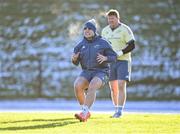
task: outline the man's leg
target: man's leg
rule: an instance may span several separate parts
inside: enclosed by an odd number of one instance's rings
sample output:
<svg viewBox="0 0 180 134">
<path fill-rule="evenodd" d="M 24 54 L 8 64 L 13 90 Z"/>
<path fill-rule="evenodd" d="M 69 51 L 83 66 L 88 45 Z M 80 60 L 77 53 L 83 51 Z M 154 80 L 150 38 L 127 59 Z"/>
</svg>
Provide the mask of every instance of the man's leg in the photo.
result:
<svg viewBox="0 0 180 134">
<path fill-rule="evenodd" d="M 114 106 L 118 106 L 119 105 L 118 100 L 119 102 L 119 89 L 118 80 L 112 80 L 114 81 L 110 81 L 109 84 L 111 91 L 111 98 L 114 105 Z"/>
<path fill-rule="evenodd" d="M 87 95 L 85 99 L 85 101 L 84 105 L 88 107 L 89 109 L 91 107 L 95 100 L 96 96 L 96 90 L 100 88 L 103 84 L 102 80 L 100 78 L 96 77 L 94 77 L 91 81 L 88 88 Z"/>
<path fill-rule="evenodd" d="M 118 99 L 119 106 L 120 106 L 124 107 L 126 100 L 126 81 L 124 80 L 120 80 L 118 81 L 119 85 L 119 101 Z"/>
<path fill-rule="evenodd" d="M 87 89 L 89 84 L 88 80 L 87 80 L 83 77 L 79 76 L 79 78 L 78 76 L 74 83 L 74 89 L 75 95 L 78 101 L 81 106 L 84 105 L 85 99 L 85 89 Z"/>
<path fill-rule="evenodd" d="M 118 61 L 116 67 L 117 71 L 116 73 L 116 77 L 112 78 L 116 80 L 116 82 L 111 82 L 111 85 L 113 90 L 112 90 L 114 94 L 113 96 L 117 97 L 118 95 L 118 100 L 116 100 L 115 104 L 114 102 L 115 106 L 115 111 L 116 111 L 114 115 L 112 116 L 116 118 L 117 118 L 121 116 L 122 114 L 122 110 L 123 112 L 124 105 L 126 101 L 126 81 L 129 81 L 130 77 L 130 72 L 128 64 L 128 61 Z M 119 103 L 116 103 L 117 102 Z"/>
<path fill-rule="evenodd" d="M 122 110 L 123 112 L 124 105 L 126 101 L 126 81 L 124 80 L 113 80 L 115 81 L 111 81 L 109 82 L 111 90 L 111 94 L 112 100 L 114 104 L 115 108 L 115 114 L 112 116 L 115 118 L 117 118 L 121 116 L 122 114 Z"/>
<path fill-rule="evenodd" d="M 97 77 L 94 77 L 91 81 L 88 88 L 86 98 L 85 96 L 85 101 L 82 109 L 84 110 L 79 114 L 75 114 L 75 117 L 81 121 L 85 122 L 90 116 L 89 108 L 90 108 L 95 100 L 96 96 L 96 90 L 100 88 L 101 87 L 103 83 L 101 79 Z"/>
</svg>

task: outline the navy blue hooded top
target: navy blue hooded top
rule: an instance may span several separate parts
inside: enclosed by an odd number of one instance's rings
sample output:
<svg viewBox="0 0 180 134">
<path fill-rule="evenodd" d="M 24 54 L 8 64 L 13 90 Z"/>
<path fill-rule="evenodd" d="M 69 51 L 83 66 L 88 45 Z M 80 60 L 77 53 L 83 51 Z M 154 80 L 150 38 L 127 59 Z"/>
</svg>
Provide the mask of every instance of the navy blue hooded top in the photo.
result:
<svg viewBox="0 0 180 134">
<path fill-rule="evenodd" d="M 75 62 L 73 62 L 73 64 L 78 65 L 80 63 L 83 70 L 107 70 L 108 68 L 108 63 L 116 61 L 117 57 L 116 53 L 114 52 L 111 46 L 108 41 L 107 41 L 100 36 L 98 35 L 97 35 L 92 39 L 94 40 L 89 41 L 84 37 L 77 45 L 74 49 L 74 53 L 76 53 L 80 52 L 80 54 L 77 61 Z M 97 57 L 98 53 L 103 55 L 106 56 L 107 56 L 107 61 L 104 62 L 100 64 L 97 61 Z"/>
</svg>

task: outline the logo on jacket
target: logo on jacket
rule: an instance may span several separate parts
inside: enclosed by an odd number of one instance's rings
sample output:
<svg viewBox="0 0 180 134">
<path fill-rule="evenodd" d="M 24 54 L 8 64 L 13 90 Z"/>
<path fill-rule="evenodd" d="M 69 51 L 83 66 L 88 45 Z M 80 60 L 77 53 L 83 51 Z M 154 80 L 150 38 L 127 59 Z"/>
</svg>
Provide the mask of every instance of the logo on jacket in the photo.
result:
<svg viewBox="0 0 180 134">
<path fill-rule="evenodd" d="M 83 46 L 82 49 L 85 49 L 85 46 Z"/>
<path fill-rule="evenodd" d="M 100 47 L 100 45 L 98 44 L 93 47 L 96 48 Z"/>
</svg>

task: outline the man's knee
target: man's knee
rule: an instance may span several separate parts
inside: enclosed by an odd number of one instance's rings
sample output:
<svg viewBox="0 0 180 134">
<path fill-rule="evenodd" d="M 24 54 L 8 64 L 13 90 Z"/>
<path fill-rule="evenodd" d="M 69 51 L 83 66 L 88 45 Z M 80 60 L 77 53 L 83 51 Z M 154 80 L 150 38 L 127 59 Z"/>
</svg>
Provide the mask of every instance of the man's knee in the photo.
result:
<svg viewBox="0 0 180 134">
<path fill-rule="evenodd" d="M 88 84 L 87 80 L 86 80 L 82 78 L 77 78 L 75 82 L 74 83 L 74 90 L 82 90 L 86 89 Z"/>
<path fill-rule="evenodd" d="M 110 81 L 109 84 L 111 91 L 111 92 L 116 93 L 117 93 L 119 89 L 118 80 L 113 80 L 115 81 Z"/>
<path fill-rule="evenodd" d="M 119 89 L 121 90 L 125 90 L 126 86 L 126 81 L 122 80 L 124 81 L 119 81 Z"/>
</svg>

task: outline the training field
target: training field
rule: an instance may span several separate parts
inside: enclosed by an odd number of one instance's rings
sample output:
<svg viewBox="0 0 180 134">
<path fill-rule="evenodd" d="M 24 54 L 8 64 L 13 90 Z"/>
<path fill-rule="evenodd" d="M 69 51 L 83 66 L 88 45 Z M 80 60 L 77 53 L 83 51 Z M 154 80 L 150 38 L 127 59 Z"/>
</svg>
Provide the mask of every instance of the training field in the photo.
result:
<svg viewBox="0 0 180 134">
<path fill-rule="evenodd" d="M 109 118 L 111 114 L 107 114 L 93 113 L 92 111 L 92 116 L 86 123 L 80 122 L 74 118 L 74 113 L 61 113 L 63 112 L 58 113 L 54 112 L 55 113 L 37 112 L 2 112 L 0 115 L 0 134 L 180 134 L 180 114 L 154 114 L 144 113 L 146 114 L 138 113 L 125 113 L 121 119 L 115 119 Z"/>
</svg>

